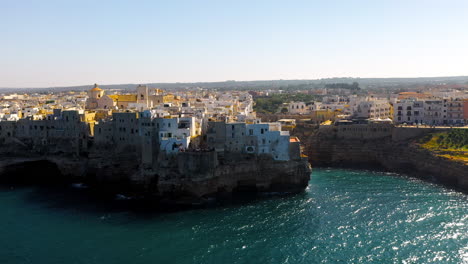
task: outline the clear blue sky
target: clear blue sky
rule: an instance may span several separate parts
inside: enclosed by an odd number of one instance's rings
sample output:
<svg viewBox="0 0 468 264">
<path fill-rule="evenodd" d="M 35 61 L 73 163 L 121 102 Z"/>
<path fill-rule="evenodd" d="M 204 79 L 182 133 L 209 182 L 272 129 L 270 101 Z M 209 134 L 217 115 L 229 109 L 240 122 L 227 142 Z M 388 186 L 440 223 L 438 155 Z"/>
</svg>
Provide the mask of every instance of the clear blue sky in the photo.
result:
<svg viewBox="0 0 468 264">
<path fill-rule="evenodd" d="M 402 77 L 468 75 L 468 0 L 432 0 L 354 0 L 257 1 L 253 0 L 135 1 L 52 1 L 0 0 L 0 87 L 42 87 L 91 84 L 95 82 L 105 84 L 131 83 L 280 79 L 309 79 L 333 77 Z"/>
</svg>

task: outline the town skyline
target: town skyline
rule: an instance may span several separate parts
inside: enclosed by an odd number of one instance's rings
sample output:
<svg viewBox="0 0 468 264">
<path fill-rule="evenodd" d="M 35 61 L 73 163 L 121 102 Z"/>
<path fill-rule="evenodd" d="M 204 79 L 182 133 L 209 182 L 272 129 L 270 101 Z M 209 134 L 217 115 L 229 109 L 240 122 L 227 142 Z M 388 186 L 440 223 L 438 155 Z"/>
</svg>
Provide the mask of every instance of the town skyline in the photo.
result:
<svg viewBox="0 0 468 264">
<path fill-rule="evenodd" d="M 168 1 L 158 0 L 42 0 L 0 1 L 0 206 L 0 263 L 6 263 L 222 263 L 422 263 L 468 264 L 468 16 L 468 0 L 350 0 L 239 0 L 235 1 L 191 0 Z"/>
</svg>

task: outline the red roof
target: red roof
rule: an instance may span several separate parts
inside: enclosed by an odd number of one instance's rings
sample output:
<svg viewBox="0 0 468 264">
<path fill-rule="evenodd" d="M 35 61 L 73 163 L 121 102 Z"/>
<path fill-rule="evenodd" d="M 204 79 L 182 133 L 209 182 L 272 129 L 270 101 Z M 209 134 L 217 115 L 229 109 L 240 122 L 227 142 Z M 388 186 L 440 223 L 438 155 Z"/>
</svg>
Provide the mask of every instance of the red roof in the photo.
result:
<svg viewBox="0 0 468 264">
<path fill-rule="evenodd" d="M 300 142 L 300 140 L 296 137 L 290 137 L 290 142 Z"/>
</svg>

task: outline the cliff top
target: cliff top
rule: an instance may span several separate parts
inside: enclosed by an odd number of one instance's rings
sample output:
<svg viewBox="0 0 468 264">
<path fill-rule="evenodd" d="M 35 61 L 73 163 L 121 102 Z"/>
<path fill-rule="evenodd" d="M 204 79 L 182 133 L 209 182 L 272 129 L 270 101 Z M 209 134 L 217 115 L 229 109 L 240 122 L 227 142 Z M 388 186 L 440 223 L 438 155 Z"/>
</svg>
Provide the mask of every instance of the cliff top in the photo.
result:
<svg viewBox="0 0 468 264">
<path fill-rule="evenodd" d="M 466 163 L 464 164 L 468 165 L 468 129 L 452 129 L 449 131 L 429 134 L 419 140 L 417 144 L 421 147 L 428 150 L 432 152 L 436 155 L 442 157 L 456 161 Z"/>
</svg>

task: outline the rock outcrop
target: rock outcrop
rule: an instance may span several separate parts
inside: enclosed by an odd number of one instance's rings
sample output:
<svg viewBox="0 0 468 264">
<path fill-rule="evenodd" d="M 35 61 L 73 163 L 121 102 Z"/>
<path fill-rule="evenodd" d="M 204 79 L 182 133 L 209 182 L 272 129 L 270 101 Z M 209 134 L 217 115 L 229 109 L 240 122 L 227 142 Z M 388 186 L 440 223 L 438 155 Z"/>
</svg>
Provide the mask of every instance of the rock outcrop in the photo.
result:
<svg viewBox="0 0 468 264">
<path fill-rule="evenodd" d="M 45 153 L 25 152 L 12 152 L 10 147 L 9 153 L 0 154 L 0 173 L 2 181 L 33 183 L 65 181 L 72 182 L 83 182 L 105 192 L 114 193 L 123 193 L 127 195 L 142 197 L 157 201 L 164 201 L 183 204 L 200 203 L 212 197 L 227 197 L 240 192 L 300 192 L 306 188 L 310 177 L 311 169 L 307 159 L 302 158 L 288 161 L 275 161 L 269 156 L 241 154 L 231 155 L 226 154 L 221 156 L 216 151 L 196 152 L 182 152 L 177 155 L 159 155 L 156 162 L 151 166 L 145 166 L 136 151 L 121 152 L 117 153 L 95 149 L 84 156 Z"/>
<path fill-rule="evenodd" d="M 309 156 L 309 160 L 314 167 L 339 167 L 384 170 L 406 174 L 439 183 L 468 192 L 468 166 L 464 163 L 458 162 L 438 156 L 427 150 L 419 147 L 415 140 L 426 133 L 433 132 L 430 130 L 425 131 L 413 129 L 409 131 L 394 130 L 388 131 L 388 135 L 384 135 L 374 138 L 365 136 L 356 136 L 356 131 L 352 131 L 353 136 L 347 137 L 343 137 L 330 130 L 325 130 L 315 129 L 313 133 L 302 139 L 306 144 L 305 153 Z"/>
</svg>

